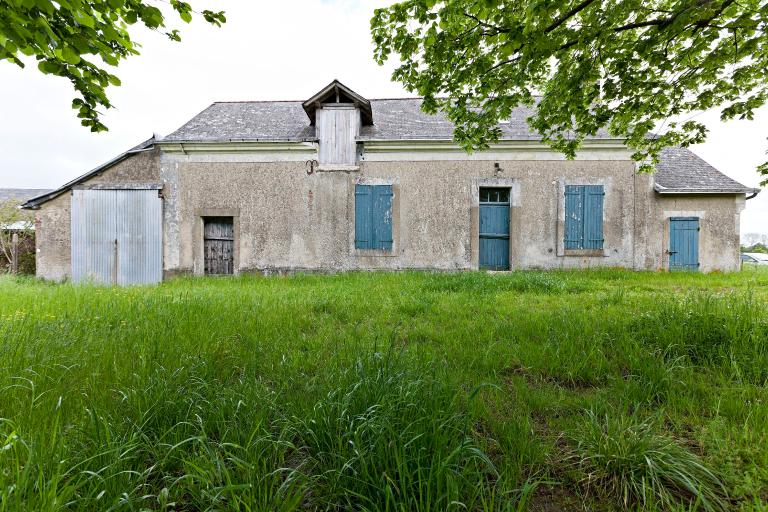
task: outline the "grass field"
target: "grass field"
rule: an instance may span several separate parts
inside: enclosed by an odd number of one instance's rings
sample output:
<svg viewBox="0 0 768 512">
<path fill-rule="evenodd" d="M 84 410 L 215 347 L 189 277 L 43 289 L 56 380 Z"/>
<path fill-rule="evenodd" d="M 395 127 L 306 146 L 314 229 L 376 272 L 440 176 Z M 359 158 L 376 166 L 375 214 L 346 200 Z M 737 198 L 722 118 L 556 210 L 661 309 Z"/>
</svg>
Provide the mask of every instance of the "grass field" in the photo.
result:
<svg viewBox="0 0 768 512">
<path fill-rule="evenodd" d="M 174 280 L 157 287 L 116 289 L 57 285 L 22 279 L 0 280 L 0 511 L 107 510 L 234 510 L 241 511 L 340 510 L 434 511 L 499 510 L 768 510 L 768 272 L 750 271 L 727 275 L 661 274 L 614 271 L 487 274 L 361 273 L 343 275 Z"/>
</svg>

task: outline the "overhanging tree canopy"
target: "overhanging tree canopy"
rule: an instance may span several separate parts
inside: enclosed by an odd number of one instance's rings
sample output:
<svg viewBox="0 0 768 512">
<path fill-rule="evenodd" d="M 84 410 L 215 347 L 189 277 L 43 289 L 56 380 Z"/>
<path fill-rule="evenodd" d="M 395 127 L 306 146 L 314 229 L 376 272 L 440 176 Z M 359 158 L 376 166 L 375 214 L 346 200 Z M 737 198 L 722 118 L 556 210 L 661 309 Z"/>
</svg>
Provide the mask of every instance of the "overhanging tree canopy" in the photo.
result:
<svg viewBox="0 0 768 512">
<path fill-rule="evenodd" d="M 137 0 L 0 0 L 0 60 L 7 60 L 24 68 L 23 55 L 36 57 L 41 72 L 68 78 L 81 97 L 72 100 L 83 125 L 94 131 L 106 130 L 99 117 L 98 107 L 111 108 L 111 104 L 106 94 L 106 86 L 120 84 L 119 78 L 105 69 L 104 65 L 117 66 L 121 60 L 138 53 L 139 44 L 131 39 L 128 27 L 139 22 L 151 29 L 161 31 L 172 40 L 180 41 L 179 30 L 166 30 L 166 20 L 161 10 L 145 1 Z M 189 3 L 179 0 L 170 0 L 169 5 L 184 22 L 190 22 L 195 12 Z M 208 23 L 218 26 L 225 22 L 224 13 L 205 10 L 199 13 Z M 102 63 L 89 58 L 94 57 Z"/>
<path fill-rule="evenodd" d="M 447 0 L 409 0 L 376 10 L 371 25 L 376 60 L 383 64 L 394 52 L 402 58 L 392 77 L 425 98 L 422 108 L 432 113 L 442 110 L 455 125 L 455 139 L 468 150 L 484 148 L 501 135 L 496 125 L 518 104 L 536 105 L 536 113 L 528 122 L 551 146 L 572 158 L 585 137 L 596 134 L 601 128 L 627 141 L 644 171 L 651 171 L 662 148 L 672 145 L 685 146 L 704 141 L 707 129 L 696 117 L 699 112 L 718 107 L 723 120 L 753 117 L 754 111 L 768 100 L 768 4 L 767 0 Z M 768 162 L 759 169 L 768 176 Z"/>
</svg>

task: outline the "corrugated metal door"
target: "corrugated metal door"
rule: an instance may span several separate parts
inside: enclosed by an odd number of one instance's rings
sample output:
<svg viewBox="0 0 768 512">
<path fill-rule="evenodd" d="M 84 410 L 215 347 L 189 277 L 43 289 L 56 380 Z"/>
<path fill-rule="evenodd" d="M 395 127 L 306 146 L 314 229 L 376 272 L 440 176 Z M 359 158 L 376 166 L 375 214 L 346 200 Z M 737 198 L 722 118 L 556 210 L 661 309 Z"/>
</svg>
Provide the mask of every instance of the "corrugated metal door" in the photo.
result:
<svg viewBox="0 0 768 512">
<path fill-rule="evenodd" d="M 77 283 L 87 281 L 104 284 L 110 284 L 116 282 L 116 235 L 115 190 L 73 190 L 71 216 L 71 252 L 72 280 Z"/>
<path fill-rule="evenodd" d="M 71 227 L 72 243 L 71 252 L 72 276 L 73 282 L 91 282 L 103 284 L 146 284 L 160 282 L 162 278 L 162 203 L 157 190 L 74 190 L 72 198 Z"/>
<path fill-rule="evenodd" d="M 673 271 L 676 270 L 684 270 L 695 271 L 699 269 L 698 253 L 699 231 L 699 219 L 695 217 L 678 217 L 676 218 L 670 218 L 670 228 L 669 269 Z"/>
<path fill-rule="evenodd" d="M 509 189 L 480 188 L 479 229 L 479 265 L 481 269 L 498 270 L 509 270 L 509 264 L 510 214 Z"/>
<path fill-rule="evenodd" d="M 204 266 L 205 274 L 233 274 L 233 256 L 234 240 L 233 219 L 230 217 L 213 217 L 204 219 Z"/>
<path fill-rule="evenodd" d="M 162 281 L 162 204 L 156 190 L 116 190 L 117 255 L 117 284 L 123 285 L 156 283 Z"/>
</svg>

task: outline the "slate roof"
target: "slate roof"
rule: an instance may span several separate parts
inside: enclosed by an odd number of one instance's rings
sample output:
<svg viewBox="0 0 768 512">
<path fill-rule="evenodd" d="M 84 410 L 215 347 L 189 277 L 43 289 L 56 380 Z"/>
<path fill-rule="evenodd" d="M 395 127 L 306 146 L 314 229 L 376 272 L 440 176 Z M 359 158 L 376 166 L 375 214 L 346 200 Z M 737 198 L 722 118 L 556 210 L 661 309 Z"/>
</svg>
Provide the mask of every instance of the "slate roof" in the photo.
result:
<svg viewBox="0 0 768 512">
<path fill-rule="evenodd" d="M 691 151 L 680 147 L 672 147 L 662 151 L 655 175 L 655 189 L 660 193 L 694 193 L 698 192 L 707 193 L 721 192 L 726 193 L 755 193 L 760 190 L 745 186 L 722 173 Z"/>
<path fill-rule="evenodd" d="M 252 141 L 315 141 L 315 127 L 311 125 L 301 101 L 254 101 L 250 102 L 215 102 L 176 131 L 163 138 L 161 142 L 229 142 Z M 374 124 L 362 127 L 358 139 L 362 141 L 393 140 L 449 140 L 453 138 L 453 124 L 441 114 L 429 115 L 421 110 L 421 98 L 396 98 L 392 99 L 370 99 Z M 753 193 L 757 190 L 745 186 L 726 176 L 689 150 L 678 147 L 664 150 L 655 178 L 658 193 Z M 514 109 L 508 121 L 500 124 L 503 140 L 534 141 L 542 138 L 530 129 L 526 120 L 534 113 L 532 108 L 521 106 Z M 607 132 L 601 131 L 593 139 L 611 139 Z"/>
<path fill-rule="evenodd" d="M 371 100 L 373 112 L 373 126 L 363 126 L 359 140 L 449 140 L 453 138 L 453 124 L 441 113 L 430 115 L 421 111 L 421 98 L 391 99 Z M 514 109 L 508 121 L 498 124 L 502 131 L 502 139 L 513 140 L 537 140 L 541 137 L 529 128 L 526 119 L 534 113 L 532 109 L 523 105 Z"/>
<path fill-rule="evenodd" d="M 194 142 L 255 141 L 302 141 L 315 140 L 315 127 L 311 125 L 300 101 L 257 101 L 253 102 L 215 102 L 174 132 L 163 138 L 163 142 L 173 141 Z"/>
<path fill-rule="evenodd" d="M 302 101 L 248 101 L 244 102 L 215 102 L 171 134 L 157 141 L 152 137 L 96 168 L 55 190 L 42 192 L 24 203 L 24 208 L 35 208 L 88 178 L 137 152 L 151 149 L 156 142 L 181 142 L 316 141 L 315 128 L 311 123 Z M 429 115 L 421 111 L 421 98 L 394 98 L 390 99 L 369 99 L 374 124 L 362 126 L 358 139 L 362 141 L 393 140 L 452 140 L 454 125 L 441 114 Z M 755 193 L 759 190 L 747 187 L 729 178 L 687 149 L 677 147 L 664 150 L 655 178 L 655 189 L 660 193 Z M 521 106 L 514 109 L 508 121 L 500 123 L 502 140 L 533 141 L 542 139 L 538 134 L 530 130 L 526 120 L 533 114 L 533 108 Z M 603 131 L 591 139 L 611 139 L 610 135 Z"/>
<path fill-rule="evenodd" d="M 255 101 L 251 102 L 218 102 L 214 103 L 170 135 L 163 138 L 163 142 L 219 142 L 242 141 L 315 141 L 315 127 L 311 125 L 300 101 Z M 453 138 L 453 124 L 441 114 L 429 115 L 421 111 L 421 98 L 397 98 L 393 99 L 370 99 L 373 119 L 373 125 L 362 127 L 359 140 L 449 140 Z M 539 140 L 540 136 L 529 129 L 526 119 L 533 114 L 533 109 L 522 106 L 515 109 L 507 122 L 501 123 L 502 139 L 513 140 Z M 611 138 L 606 132 L 601 132 L 594 138 Z"/>
<path fill-rule="evenodd" d="M 10 201 L 8 200 L 26 201 L 34 197 L 50 192 L 50 189 L 32 189 L 10 188 L 5 189 L 0 189 L 0 202 Z"/>
</svg>

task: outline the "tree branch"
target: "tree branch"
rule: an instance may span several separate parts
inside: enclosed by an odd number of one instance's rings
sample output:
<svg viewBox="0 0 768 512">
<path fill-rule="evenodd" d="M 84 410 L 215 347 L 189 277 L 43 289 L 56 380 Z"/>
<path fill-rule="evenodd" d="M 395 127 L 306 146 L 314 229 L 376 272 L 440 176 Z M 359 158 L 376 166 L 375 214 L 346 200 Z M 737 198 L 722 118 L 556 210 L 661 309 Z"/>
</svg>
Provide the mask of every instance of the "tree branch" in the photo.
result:
<svg viewBox="0 0 768 512">
<path fill-rule="evenodd" d="M 596 0 L 584 0 L 582 3 L 576 6 L 572 9 L 555 20 L 544 30 L 544 33 L 549 33 L 551 32 L 574 16 L 594 2 Z"/>
<path fill-rule="evenodd" d="M 503 29 L 495 25 L 490 24 L 480 19 L 476 16 L 466 12 L 463 12 L 463 15 L 475 21 L 478 25 L 483 26 L 487 28 L 492 29 L 497 33 L 495 34 L 503 33 L 507 33 L 511 31 L 510 29 Z"/>
</svg>

